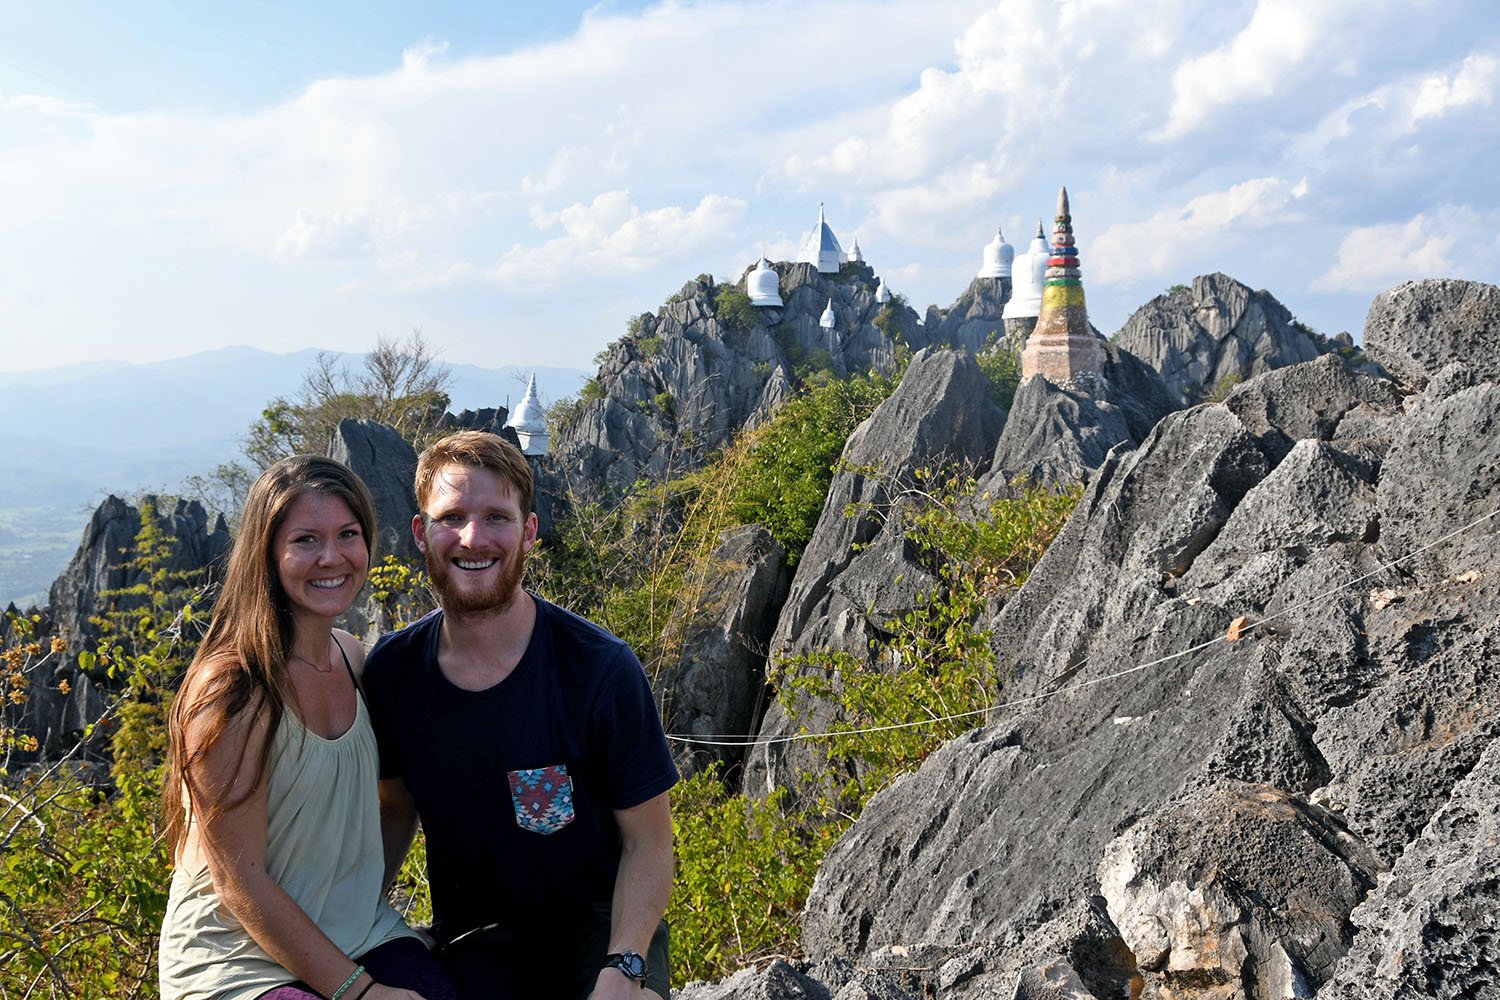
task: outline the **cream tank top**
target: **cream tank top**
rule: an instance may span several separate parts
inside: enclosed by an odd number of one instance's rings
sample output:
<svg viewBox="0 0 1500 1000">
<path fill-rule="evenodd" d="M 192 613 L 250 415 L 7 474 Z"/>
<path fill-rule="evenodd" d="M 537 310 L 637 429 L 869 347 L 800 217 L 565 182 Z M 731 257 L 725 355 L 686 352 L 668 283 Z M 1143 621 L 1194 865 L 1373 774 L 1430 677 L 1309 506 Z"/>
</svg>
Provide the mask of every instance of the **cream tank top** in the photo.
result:
<svg viewBox="0 0 1500 1000">
<path fill-rule="evenodd" d="M 267 872 L 341 950 L 353 958 L 397 937 L 415 936 L 379 890 L 384 868 L 377 793 L 378 755 L 373 730 L 362 695 L 356 694 L 356 718 L 347 732 L 332 741 L 307 730 L 292 711 L 284 712 L 269 753 Z M 160 988 L 163 1000 L 249 1000 L 273 987 L 295 981 L 295 977 L 274 961 L 220 902 L 206 865 L 196 870 L 176 869 L 172 878 L 159 949 Z"/>
</svg>

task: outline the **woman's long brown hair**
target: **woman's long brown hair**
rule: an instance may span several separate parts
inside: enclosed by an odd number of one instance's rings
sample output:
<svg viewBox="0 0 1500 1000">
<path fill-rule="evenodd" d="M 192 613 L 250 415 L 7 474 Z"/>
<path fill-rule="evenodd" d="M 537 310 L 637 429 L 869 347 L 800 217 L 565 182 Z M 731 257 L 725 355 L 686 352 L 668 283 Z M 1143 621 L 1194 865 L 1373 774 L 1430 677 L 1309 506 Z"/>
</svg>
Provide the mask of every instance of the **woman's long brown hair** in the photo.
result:
<svg viewBox="0 0 1500 1000">
<path fill-rule="evenodd" d="M 316 456 L 297 456 L 274 463 L 253 483 L 246 500 L 239 533 L 229 557 L 223 585 L 206 634 L 184 676 L 179 695 L 172 707 L 169 725 L 170 748 L 162 799 L 163 835 L 176 853 L 188 829 L 183 790 L 190 796 L 199 788 L 196 769 L 208 747 L 221 738 L 232 719 L 260 699 L 255 711 L 269 713 L 270 733 L 274 734 L 287 705 L 296 701 L 286 666 L 293 638 L 292 608 L 280 580 L 272 545 L 290 507 L 302 494 L 315 493 L 342 498 L 360 524 L 367 551 L 373 561 L 376 522 L 370 494 L 358 476 L 340 462 Z M 264 778 L 271 740 L 266 740 L 249 787 L 252 791 Z M 201 724 L 202 736 L 191 753 L 186 746 L 188 723 Z M 234 806 L 234 800 L 207 804 L 214 811 Z M 193 809 L 205 807 L 195 798 Z M 194 684 L 205 670 L 208 677 Z"/>
</svg>

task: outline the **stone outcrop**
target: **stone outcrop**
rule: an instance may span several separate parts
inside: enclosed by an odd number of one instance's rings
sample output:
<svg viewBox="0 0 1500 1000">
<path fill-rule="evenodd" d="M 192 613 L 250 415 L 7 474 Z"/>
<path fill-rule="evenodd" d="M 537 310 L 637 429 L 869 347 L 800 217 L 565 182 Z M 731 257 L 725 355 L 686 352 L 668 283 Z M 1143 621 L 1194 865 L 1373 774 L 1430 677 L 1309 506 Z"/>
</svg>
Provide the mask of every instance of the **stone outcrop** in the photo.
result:
<svg viewBox="0 0 1500 1000">
<path fill-rule="evenodd" d="M 421 556 L 416 547 L 411 526 L 417 507 L 413 486 L 417 460 L 414 448 L 393 427 L 372 421 L 345 419 L 340 421 L 331 442 L 328 456 L 349 466 L 366 484 L 375 507 L 378 535 L 375 556 L 377 560 L 391 554 L 407 562 L 420 562 Z"/>
<path fill-rule="evenodd" d="M 1500 719 L 1500 588 L 1489 516 L 1500 507 L 1500 384 L 1460 365 L 1466 346 L 1430 358 L 1429 392 L 1416 400 L 1332 357 L 1263 374 L 1236 388 L 1222 404 L 1170 414 L 1135 451 L 1111 454 L 1075 514 L 1020 593 L 991 622 L 1000 673 L 1012 679 L 990 725 L 951 742 L 875 798 L 824 862 L 803 917 L 808 958 L 876 965 L 894 949 L 927 956 L 923 984 L 943 997 L 1131 995 L 1217 997 L 1483 995 L 1496 987 L 1494 926 L 1500 925 L 1500 896 L 1493 873 Z M 1083 916 L 1094 898 L 1103 902 L 1092 923 Z"/>
<path fill-rule="evenodd" d="M 1218 273 L 1195 277 L 1190 288 L 1179 287 L 1157 296 L 1135 312 L 1112 341 L 1157 370 L 1174 399 L 1182 406 L 1194 404 L 1230 384 L 1273 369 L 1313 359 L 1332 346 L 1297 323 L 1287 309 L 1266 291 L 1255 291 L 1225 275 Z"/>
<path fill-rule="evenodd" d="M 139 607 L 148 598 L 129 589 L 148 582 L 148 570 L 135 564 L 137 537 L 142 528 L 141 509 L 112 494 L 95 510 L 73 559 L 51 587 L 48 608 L 55 634 L 67 642 L 67 653 L 47 685 L 33 684 L 20 728 L 41 740 L 43 754 L 50 756 L 68 747 L 99 717 L 103 707 L 102 691 L 109 685 L 104 668 L 96 668 L 91 677 L 79 670 L 79 653 L 93 651 L 101 631 L 91 620 L 112 610 L 124 611 Z M 155 525 L 163 540 L 161 568 L 186 587 L 208 582 L 229 551 L 230 535 L 222 516 L 210 517 L 199 502 L 178 500 L 168 505 L 153 495 L 142 498 L 155 512 Z M 69 694 L 61 694 L 54 682 L 68 680 Z"/>
<path fill-rule="evenodd" d="M 1087 481 L 1115 446 L 1136 447 L 1161 418 L 1177 407 L 1155 372 L 1118 346 L 1100 341 L 1104 361 L 1102 377 L 1058 385 L 1043 377 L 1028 379 L 1019 386 L 990 463 L 992 471 L 981 487 L 996 493 L 1019 476 L 1034 484 L 1064 484 Z"/>
<path fill-rule="evenodd" d="M 763 528 L 753 525 L 727 532 L 711 555 L 705 578 L 687 585 L 702 595 L 704 604 L 687 628 L 678 669 L 666 683 L 667 729 L 672 733 L 725 742 L 752 737 L 760 717 L 766 685 L 766 660 L 776 616 L 784 601 L 789 575 L 784 551 Z M 734 770 L 743 759 L 743 747 L 694 745 L 676 755 L 680 773 L 687 777 L 716 762 Z"/>
<path fill-rule="evenodd" d="M 1004 337 L 1003 309 L 1010 296 L 1012 279 L 976 277 L 953 305 L 944 311 L 929 306 L 924 324 L 933 344 L 942 344 L 977 352 L 983 350 Z"/>
<path fill-rule="evenodd" d="M 849 262 L 835 275 L 822 275 L 810 263 L 776 263 L 784 307 L 720 307 L 744 294 L 744 282 L 715 284 L 707 276 L 688 283 L 655 313 L 638 316 L 629 335 L 610 345 L 593 383 L 573 412 L 556 428 L 552 444 L 556 465 L 572 487 L 600 497 L 622 496 L 639 478 L 656 480 L 699 466 L 706 454 L 726 444 L 740 429 L 763 419 L 804 371 L 826 371 L 836 376 L 892 367 L 900 341 L 915 350 L 928 342 L 915 312 L 904 306 L 882 306 L 875 301 L 877 277 L 867 264 Z M 818 321 L 831 298 L 836 320 L 833 331 L 822 330 Z"/>
<path fill-rule="evenodd" d="M 1445 365 L 1458 360 L 1489 382 L 1500 379 L 1500 290 L 1491 285 L 1468 281 L 1445 279 L 1406 282 L 1382 293 L 1373 300 L 1365 324 L 1365 352 L 1399 380 L 1419 390 Z"/>
</svg>

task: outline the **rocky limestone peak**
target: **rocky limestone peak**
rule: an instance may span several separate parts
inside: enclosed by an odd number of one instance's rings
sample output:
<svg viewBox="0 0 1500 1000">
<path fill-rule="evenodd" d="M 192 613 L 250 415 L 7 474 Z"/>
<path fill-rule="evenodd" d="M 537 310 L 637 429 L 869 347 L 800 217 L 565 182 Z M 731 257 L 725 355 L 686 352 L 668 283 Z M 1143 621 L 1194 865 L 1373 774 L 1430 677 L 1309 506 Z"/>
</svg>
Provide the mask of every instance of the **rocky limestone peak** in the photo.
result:
<svg viewBox="0 0 1500 1000">
<path fill-rule="evenodd" d="M 654 313 L 635 317 L 626 336 L 608 346 L 594 379 L 554 429 L 552 446 L 556 469 L 564 470 L 571 487 L 595 494 L 620 496 L 642 478 L 656 480 L 697 467 L 705 455 L 727 443 L 746 426 L 764 420 L 773 404 L 806 379 L 824 373 L 836 377 L 893 366 L 901 349 L 918 349 L 926 344 L 915 312 L 898 304 L 883 306 L 876 301 L 878 277 L 866 262 L 845 263 L 836 274 L 821 274 L 809 263 L 774 262 L 784 303 L 780 308 L 751 306 L 744 282 L 716 282 L 706 274 L 688 283 Z M 818 320 L 831 301 L 838 322 L 832 330 L 821 329 Z"/>
<path fill-rule="evenodd" d="M 1296 322 L 1289 311 L 1266 291 L 1255 291 L 1222 273 L 1197 276 L 1190 286 L 1179 286 L 1153 299 L 1133 314 L 1112 341 L 1156 369 L 1178 405 L 1194 404 L 1228 385 L 1272 369 L 1312 359 L 1333 346 Z"/>
</svg>

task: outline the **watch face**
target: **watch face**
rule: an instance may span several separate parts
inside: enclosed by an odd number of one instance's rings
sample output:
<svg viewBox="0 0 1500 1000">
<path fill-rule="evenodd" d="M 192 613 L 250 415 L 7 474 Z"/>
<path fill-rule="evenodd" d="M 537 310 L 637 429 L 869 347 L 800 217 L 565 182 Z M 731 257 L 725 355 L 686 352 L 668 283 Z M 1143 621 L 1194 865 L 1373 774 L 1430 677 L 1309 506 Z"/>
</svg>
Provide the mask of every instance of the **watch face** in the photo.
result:
<svg viewBox="0 0 1500 1000">
<path fill-rule="evenodd" d="M 644 980 L 646 976 L 646 967 L 644 958 L 635 952 L 627 952 L 608 956 L 606 964 L 617 968 L 626 976 L 635 980 Z"/>
</svg>

